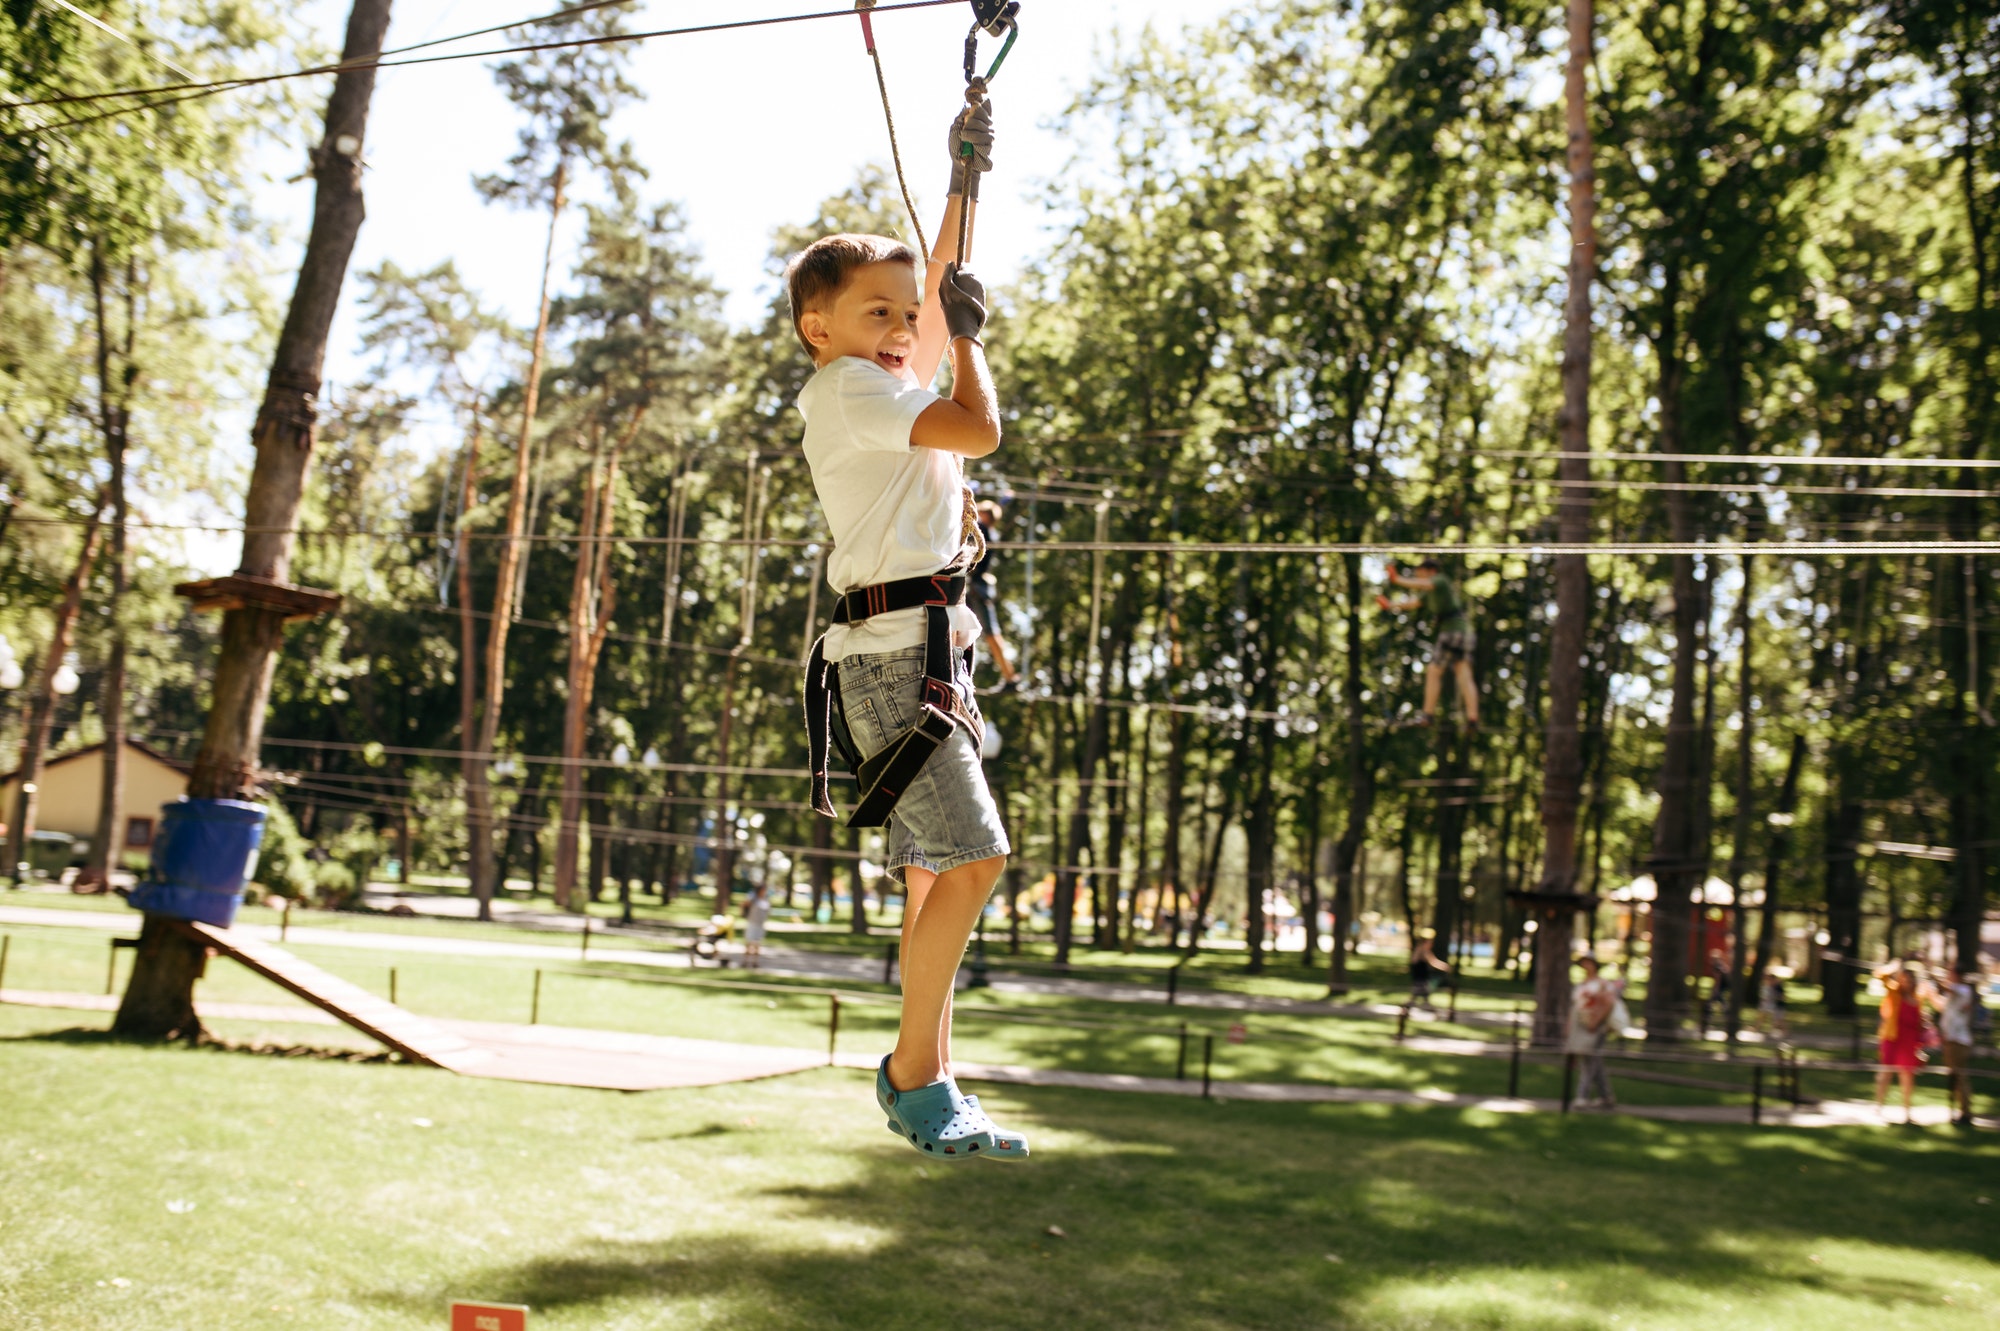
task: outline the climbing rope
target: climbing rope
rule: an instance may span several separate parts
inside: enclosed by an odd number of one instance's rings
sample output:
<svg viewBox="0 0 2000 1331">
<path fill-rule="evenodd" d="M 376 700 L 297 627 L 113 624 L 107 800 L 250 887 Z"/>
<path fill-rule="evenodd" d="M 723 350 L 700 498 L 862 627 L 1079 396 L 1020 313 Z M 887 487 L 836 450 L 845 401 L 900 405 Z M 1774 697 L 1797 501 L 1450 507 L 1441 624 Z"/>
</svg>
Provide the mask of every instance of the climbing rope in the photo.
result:
<svg viewBox="0 0 2000 1331">
<path fill-rule="evenodd" d="M 877 0 L 855 0 L 867 51 L 873 63 L 887 128 L 893 163 L 902 197 L 918 240 L 921 254 L 928 260 L 930 247 L 909 186 L 901 157 L 895 121 L 883 64 L 875 38 L 870 11 L 874 8 Z"/>
<path fill-rule="evenodd" d="M 961 130 L 969 128 L 973 117 L 986 99 L 990 83 L 998 74 L 1019 37 L 1018 17 L 1020 9 L 1019 0 L 972 0 L 974 21 L 965 41 L 963 61 L 967 105 L 961 120 Z M 961 197 L 966 201 L 960 212 L 955 261 L 962 268 L 969 254 L 972 183 L 971 178 L 975 147 L 971 142 L 963 142 L 960 150 L 963 179 Z M 1004 43 L 984 75 L 978 74 L 978 42 L 982 31 L 998 38 L 1004 34 Z"/>
</svg>

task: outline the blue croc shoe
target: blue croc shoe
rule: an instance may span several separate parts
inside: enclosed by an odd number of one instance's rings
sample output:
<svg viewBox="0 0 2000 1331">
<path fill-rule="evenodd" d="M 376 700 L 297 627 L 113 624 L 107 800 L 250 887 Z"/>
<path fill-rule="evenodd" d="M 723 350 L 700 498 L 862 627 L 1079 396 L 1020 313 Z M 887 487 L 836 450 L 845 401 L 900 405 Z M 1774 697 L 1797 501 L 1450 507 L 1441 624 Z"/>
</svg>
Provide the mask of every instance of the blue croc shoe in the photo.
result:
<svg viewBox="0 0 2000 1331">
<path fill-rule="evenodd" d="M 962 1102 L 981 1120 L 992 1139 L 992 1145 L 986 1153 L 990 1158 L 1005 1159 L 1025 1159 L 1031 1153 L 1026 1135 L 1000 1128 L 985 1114 L 977 1095 L 970 1095 L 959 1092 L 955 1078 L 949 1078 L 953 1091 L 958 1092 Z"/>
<path fill-rule="evenodd" d="M 968 1107 L 949 1080 L 940 1080 L 909 1091 L 896 1091 L 887 1079 L 888 1058 L 878 1067 L 877 1100 L 888 1116 L 889 1126 L 924 1154 L 956 1160 L 970 1159 L 993 1149 L 993 1128 L 984 1115 Z"/>
</svg>

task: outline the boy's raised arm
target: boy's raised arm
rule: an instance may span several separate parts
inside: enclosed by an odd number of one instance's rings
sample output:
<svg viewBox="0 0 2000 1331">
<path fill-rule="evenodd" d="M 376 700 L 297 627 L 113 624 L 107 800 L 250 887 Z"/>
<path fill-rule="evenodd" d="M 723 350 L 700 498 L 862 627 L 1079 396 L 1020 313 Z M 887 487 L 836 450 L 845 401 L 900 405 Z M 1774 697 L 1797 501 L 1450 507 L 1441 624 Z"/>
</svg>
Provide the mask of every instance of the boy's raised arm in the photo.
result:
<svg viewBox="0 0 2000 1331">
<path fill-rule="evenodd" d="M 1002 428 L 997 397 L 979 338 L 986 318 L 985 290 L 974 275 L 953 265 L 945 268 L 938 305 L 954 361 L 953 397 L 929 405 L 913 424 L 911 444 L 970 457 L 986 457 L 998 449 Z"/>
</svg>

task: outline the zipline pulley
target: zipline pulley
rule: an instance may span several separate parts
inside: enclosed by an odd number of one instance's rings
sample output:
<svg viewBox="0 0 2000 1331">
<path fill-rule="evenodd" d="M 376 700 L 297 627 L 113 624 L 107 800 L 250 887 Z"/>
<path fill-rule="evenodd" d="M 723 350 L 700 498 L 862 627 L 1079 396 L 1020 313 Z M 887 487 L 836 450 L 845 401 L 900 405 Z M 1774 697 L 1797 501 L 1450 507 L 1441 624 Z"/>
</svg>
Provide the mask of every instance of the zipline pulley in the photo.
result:
<svg viewBox="0 0 2000 1331">
<path fill-rule="evenodd" d="M 983 95 L 987 85 L 997 76 L 1019 37 L 1018 18 L 1020 7 L 1019 0 L 972 0 L 975 21 L 966 39 L 963 65 L 969 100 L 976 100 L 975 93 Z M 978 41 L 982 31 L 996 38 L 1005 38 L 1002 47 L 983 76 L 978 73 Z"/>
</svg>

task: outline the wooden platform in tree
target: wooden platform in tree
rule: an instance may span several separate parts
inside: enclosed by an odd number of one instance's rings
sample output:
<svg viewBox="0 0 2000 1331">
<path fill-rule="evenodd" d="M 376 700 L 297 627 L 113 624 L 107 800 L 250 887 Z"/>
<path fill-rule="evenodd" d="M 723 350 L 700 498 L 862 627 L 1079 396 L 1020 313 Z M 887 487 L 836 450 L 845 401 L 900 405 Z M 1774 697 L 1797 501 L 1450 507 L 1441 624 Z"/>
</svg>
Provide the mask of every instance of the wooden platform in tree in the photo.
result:
<svg viewBox="0 0 2000 1331">
<path fill-rule="evenodd" d="M 339 593 L 303 587 L 253 575 L 234 574 L 177 584 L 174 593 L 188 600 L 197 611 L 227 611 L 253 607 L 271 610 L 284 614 L 288 620 L 310 619 L 337 610 L 343 599 Z"/>
</svg>

